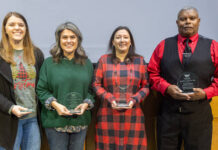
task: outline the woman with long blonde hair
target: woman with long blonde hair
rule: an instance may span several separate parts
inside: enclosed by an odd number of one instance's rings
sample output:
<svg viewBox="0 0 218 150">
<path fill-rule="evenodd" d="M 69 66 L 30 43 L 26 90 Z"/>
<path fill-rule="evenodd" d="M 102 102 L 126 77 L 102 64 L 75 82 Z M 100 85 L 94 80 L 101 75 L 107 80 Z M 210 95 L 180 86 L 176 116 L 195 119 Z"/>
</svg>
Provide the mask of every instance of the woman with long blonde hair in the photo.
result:
<svg viewBox="0 0 218 150">
<path fill-rule="evenodd" d="M 0 113 L 0 150 L 19 150 L 20 148 L 23 150 L 39 150 L 41 144 L 40 133 L 38 124 L 37 119 L 37 100 L 35 92 L 35 86 L 37 82 L 38 78 L 38 73 L 44 58 L 43 54 L 39 49 L 34 46 L 31 40 L 28 25 L 26 19 L 20 14 L 16 12 L 9 12 L 5 17 L 3 21 L 2 28 L 2 37 L 0 45 Z"/>
</svg>

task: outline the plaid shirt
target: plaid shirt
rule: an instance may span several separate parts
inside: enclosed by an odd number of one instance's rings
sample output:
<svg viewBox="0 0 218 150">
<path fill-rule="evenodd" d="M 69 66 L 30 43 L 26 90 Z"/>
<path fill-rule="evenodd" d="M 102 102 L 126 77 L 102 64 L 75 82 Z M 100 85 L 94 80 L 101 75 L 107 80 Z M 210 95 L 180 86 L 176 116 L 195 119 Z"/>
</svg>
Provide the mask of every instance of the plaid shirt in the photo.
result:
<svg viewBox="0 0 218 150">
<path fill-rule="evenodd" d="M 147 142 L 144 123 L 144 115 L 140 107 L 139 103 L 143 101 L 149 92 L 148 83 L 147 67 L 144 61 L 143 57 L 139 56 L 134 57 L 133 61 L 127 64 L 124 62 L 114 64 L 111 59 L 111 55 L 109 54 L 101 57 L 97 65 L 94 76 L 94 81 L 93 83 L 94 89 L 97 95 L 101 100 L 101 104 L 97 115 L 96 136 L 96 146 L 97 150 L 147 150 Z M 114 99 L 117 103 L 121 100 L 126 100 L 127 104 L 131 99 L 135 104 L 132 109 L 118 111 L 111 108 L 111 103 Z"/>
</svg>

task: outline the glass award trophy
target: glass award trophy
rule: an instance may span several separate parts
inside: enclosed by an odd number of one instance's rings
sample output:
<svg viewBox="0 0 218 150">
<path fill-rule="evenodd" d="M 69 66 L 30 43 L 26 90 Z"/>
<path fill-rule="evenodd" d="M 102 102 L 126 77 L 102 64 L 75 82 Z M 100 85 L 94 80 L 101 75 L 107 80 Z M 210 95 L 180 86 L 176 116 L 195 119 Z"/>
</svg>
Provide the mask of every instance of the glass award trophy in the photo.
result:
<svg viewBox="0 0 218 150">
<path fill-rule="evenodd" d="M 120 98 L 118 104 L 117 102 L 117 107 L 124 108 L 129 108 L 129 104 L 128 106 L 126 99 L 126 94 L 128 86 L 129 85 L 120 85 L 119 88 L 120 94 Z"/>
<path fill-rule="evenodd" d="M 25 104 L 27 105 L 25 105 L 21 103 L 18 102 L 18 105 L 23 106 L 23 107 L 28 109 L 25 110 L 21 110 L 21 112 L 31 112 L 31 113 L 35 112 L 36 108 L 36 103 L 34 106 L 33 103 L 30 101 L 26 101 L 26 103 Z"/>
<path fill-rule="evenodd" d="M 82 103 L 82 97 L 80 93 L 76 92 L 73 92 L 66 94 L 63 99 L 63 103 L 62 104 L 67 107 L 67 108 L 70 112 L 70 113 L 74 114 L 76 113 L 80 113 L 80 110 L 75 110 L 75 109 L 78 105 Z"/>
<path fill-rule="evenodd" d="M 179 80 L 177 82 L 177 86 L 181 89 L 183 93 L 193 93 L 193 88 L 197 88 L 199 84 L 199 82 L 198 78 L 194 73 L 188 72 L 184 72 L 179 78 Z"/>
<path fill-rule="evenodd" d="M 35 112 L 34 109 L 30 108 L 29 110 L 29 108 L 26 110 L 21 110 L 21 112 Z"/>
</svg>

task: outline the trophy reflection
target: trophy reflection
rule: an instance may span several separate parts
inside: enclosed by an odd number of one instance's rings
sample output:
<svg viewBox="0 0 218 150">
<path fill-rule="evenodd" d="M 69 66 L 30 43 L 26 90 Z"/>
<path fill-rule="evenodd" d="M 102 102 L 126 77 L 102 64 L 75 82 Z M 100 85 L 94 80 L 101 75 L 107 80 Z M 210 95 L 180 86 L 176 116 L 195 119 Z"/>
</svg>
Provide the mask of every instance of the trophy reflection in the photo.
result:
<svg viewBox="0 0 218 150">
<path fill-rule="evenodd" d="M 194 73 L 190 72 L 184 72 L 179 78 L 179 80 L 177 82 L 178 87 L 182 90 L 183 93 L 193 93 L 193 88 L 197 88 L 199 84 L 199 80 L 197 76 Z"/>
<path fill-rule="evenodd" d="M 76 92 L 72 92 L 67 94 L 66 94 L 63 99 L 63 104 L 70 112 L 70 113 L 74 114 L 76 113 L 80 113 L 80 110 L 75 110 L 75 109 L 78 105 L 82 103 L 82 97 L 80 93 Z"/>
<path fill-rule="evenodd" d="M 123 108 L 126 109 L 124 108 L 129 108 L 129 105 L 127 104 L 126 95 L 127 90 L 128 86 L 129 85 L 120 85 L 119 88 L 120 97 L 118 102 L 117 103 L 117 107 Z"/>
</svg>

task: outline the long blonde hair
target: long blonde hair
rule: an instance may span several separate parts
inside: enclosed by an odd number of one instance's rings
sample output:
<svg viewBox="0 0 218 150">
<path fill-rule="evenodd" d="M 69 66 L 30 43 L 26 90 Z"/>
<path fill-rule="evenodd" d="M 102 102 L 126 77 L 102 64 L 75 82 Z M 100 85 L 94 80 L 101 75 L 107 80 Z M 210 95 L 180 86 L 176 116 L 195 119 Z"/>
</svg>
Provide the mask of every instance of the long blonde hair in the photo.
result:
<svg viewBox="0 0 218 150">
<path fill-rule="evenodd" d="M 34 65 L 35 63 L 34 50 L 34 46 L 31 40 L 28 26 L 27 22 L 23 15 L 19 14 L 21 13 L 13 12 L 9 12 L 5 17 L 2 24 L 2 37 L 0 45 L 0 56 L 7 62 L 11 64 L 16 64 L 13 59 L 13 49 L 11 43 L 10 43 L 8 35 L 7 35 L 5 27 L 9 18 L 12 16 L 18 17 L 19 18 L 23 20 L 25 24 L 26 28 L 26 33 L 24 37 L 23 42 L 24 51 L 23 58 L 25 63 Z"/>
</svg>

